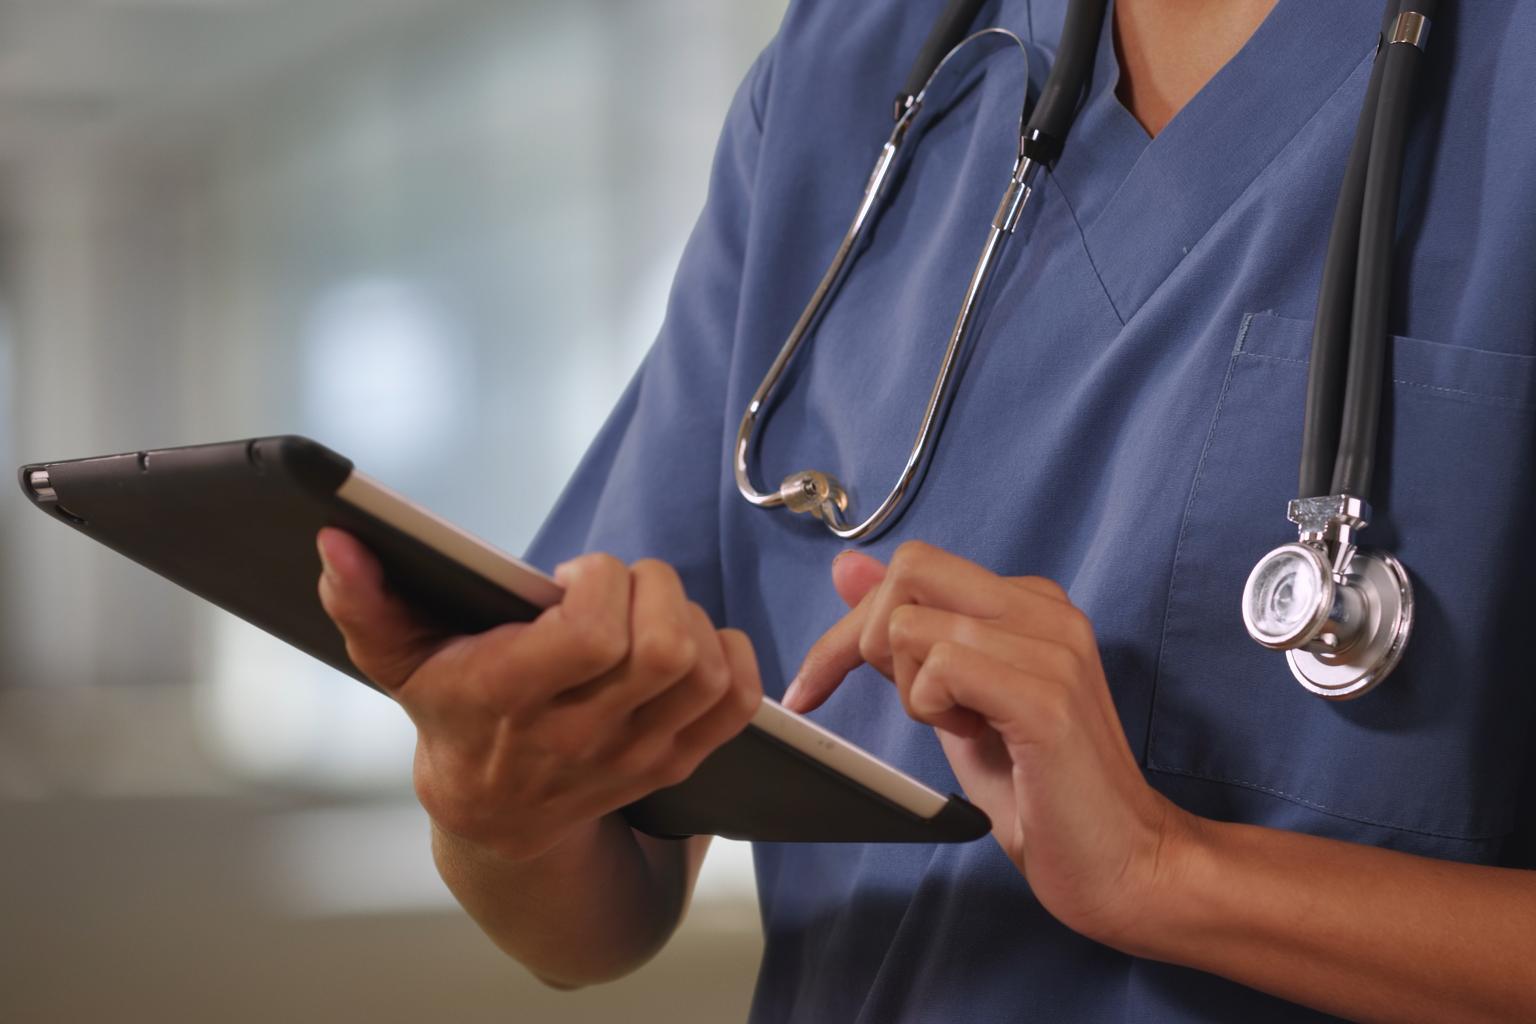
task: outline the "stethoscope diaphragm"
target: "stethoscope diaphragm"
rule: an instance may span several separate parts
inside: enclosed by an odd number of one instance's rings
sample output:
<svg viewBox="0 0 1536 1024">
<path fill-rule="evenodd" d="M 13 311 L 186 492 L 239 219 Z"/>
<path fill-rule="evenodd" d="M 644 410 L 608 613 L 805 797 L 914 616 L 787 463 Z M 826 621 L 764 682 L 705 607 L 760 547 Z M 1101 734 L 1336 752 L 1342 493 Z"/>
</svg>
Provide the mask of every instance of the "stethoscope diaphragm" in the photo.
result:
<svg viewBox="0 0 1536 1024">
<path fill-rule="evenodd" d="M 1360 697 L 1382 681 L 1398 664 L 1412 627 L 1413 591 L 1404 566 L 1389 553 L 1356 548 L 1353 535 L 1367 524 L 1369 512 L 1363 501 L 1344 495 L 1291 501 L 1288 516 L 1299 526 L 1299 539 L 1269 551 L 1254 567 L 1243 589 L 1242 614 L 1249 636 L 1267 648 L 1286 651 L 1288 664 L 1295 679 L 1309 691 L 1333 701 Z"/>
</svg>

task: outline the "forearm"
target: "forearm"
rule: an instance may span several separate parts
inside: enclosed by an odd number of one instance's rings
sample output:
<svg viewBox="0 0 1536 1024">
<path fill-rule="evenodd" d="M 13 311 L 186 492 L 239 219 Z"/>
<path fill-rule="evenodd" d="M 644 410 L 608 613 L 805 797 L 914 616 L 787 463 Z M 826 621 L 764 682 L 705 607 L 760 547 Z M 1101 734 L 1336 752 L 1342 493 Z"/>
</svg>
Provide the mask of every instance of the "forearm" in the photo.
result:
<svg viewBox="0 0 1536 1024">
<path fill-rule="evenodd" d="M 526 862 L 511 862 L 434 827 L 433 850 L 439 872 L 460 903 L 497 946 L 550 985 L 573 987 L 611 980 L 635 969 L 658 951 L 676 927 L 686 903 L 691 879 L 704 851 L 704 840 L 673 842 L 637 836 L 618 814 L 610 814 L 544 855 Z"/>
<path fill-rule="evenodd" d="M 1197 819 L 1163 859 L 1154 905 L 1113 943 L 1129 952 L 1214 973 L 1281 997 L 1351 1019 L 1436 1022 L 1536 1020 L 1536 873 L 1455 863 L 1278 830 Z"/>
</svg>

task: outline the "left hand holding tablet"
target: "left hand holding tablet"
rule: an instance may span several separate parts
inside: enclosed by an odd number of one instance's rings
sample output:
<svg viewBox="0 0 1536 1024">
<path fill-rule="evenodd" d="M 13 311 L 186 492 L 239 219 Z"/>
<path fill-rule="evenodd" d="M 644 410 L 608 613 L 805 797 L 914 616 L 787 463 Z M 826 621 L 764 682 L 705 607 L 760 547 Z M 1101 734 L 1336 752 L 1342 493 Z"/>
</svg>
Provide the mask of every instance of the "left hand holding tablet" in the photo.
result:
<svg viewBox="0 0 1536 1024">
<path fill-rule="evenodd" d="M 1148 786 L 1128 744 L 1107 686 L 1091 622 L 1056 583 L 1039 577 L 1003 578 L 965 559 L 919 542 L 902 544 L 887 567 L 864 553 L 847 552 L 833 562 L 834 585 L 851 610 L 812 647 L 783 704 L 802 713 L 821 705 L 857 665 L 868 663 L 894 683 L 905 710 L 915 720 L 934 726 L 955 774 L 971 800 L 992 816 L 995 837 L 1046 908 L 1071 928 L 1110 944 L 1130 925 L 1169 871 L 1177 871 L 1180 843 L 1199 821 Z"/>
</svg>

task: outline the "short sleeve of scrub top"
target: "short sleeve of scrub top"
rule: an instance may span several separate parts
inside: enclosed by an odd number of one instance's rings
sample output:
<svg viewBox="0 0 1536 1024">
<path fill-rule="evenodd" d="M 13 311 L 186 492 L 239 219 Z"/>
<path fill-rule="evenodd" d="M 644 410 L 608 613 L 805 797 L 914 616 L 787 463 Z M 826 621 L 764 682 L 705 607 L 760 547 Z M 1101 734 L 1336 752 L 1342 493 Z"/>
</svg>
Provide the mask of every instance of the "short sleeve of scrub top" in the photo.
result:
<svg viewBox="0 0 1536 1024">
<path fill-rule="evenodd" d="M 1413 573 L 1419 615 L 1404 663 L 1379 690 L 1354 703 L 1326 703 L 1300 689 L 1281 658 L 1246 637 L 1237 608 L 1243 580 L 1259 554 L 1295 536 L 1284 512 L 1295 485 L 1312 314 L 1334 199 L 1368 75 L 1381 12 L 1377 0 L 1280 0 L 1253 38 L 1153 140 L 1116 99 L 1117 60 L 1106 32 L 1088 95 L 1062 159 L 1040 185 L 989 289 L 931 471 L 898 524 L 866 549 L 884 559 L 905 539 L 924 539 L 1003 574 L 1053 577 L 1091 617 L 1128 741 L 1154 787 L 1198 814 L 1469 862 L 1536 867 L 1531 740 L 1536 683 L 1527 582 L 1536 563 L 1536 103 L 1536 4 L 1458 3 L 1435 29 L 1405 170 L 1380 468 L 1364 543 L 1391 549 Z M 730 480 L 730 449 L 741 413 L 835 249 L 889 126 L 889 104 L 943 0 L 797 3 L 731 106 L 703 214 L 684 254 L 660 337 L 532 549 L 545 566 L 588 549 L 670 560 L 715 619 L 754 638 L 768 695 L 777 697 L 809 645 L 842 614 L 827 568 L 842 545 L 814 521 L 748 507 Z M 993 841 L 954 846 L 769 845 L 755 848 L 766 945 L 753 1022 L 1292 1021 L 1327 1018 L 1210 975 L 1127 956 L 1076 935 L 1049 917 Z M 878 503 L 903 463 L 961 295 L 1011 163 L 1024 70 L 1016 55 L 998 47 L 961 64 L 948 97 L 933 104 L 888 206 L 768 416 L 752 471 L 762 487 L 805 467 L 831 471 L 850 487 L 855 510 Z M 932 731 L 907 720 L 883 679 L 859 669 L 815 718 L 942 791 L 958 788 Z M 1001 0 L 982 15 L 1029 40 L 1036 88 L 1050 63 L 1065 0 Z"/>
</svg>

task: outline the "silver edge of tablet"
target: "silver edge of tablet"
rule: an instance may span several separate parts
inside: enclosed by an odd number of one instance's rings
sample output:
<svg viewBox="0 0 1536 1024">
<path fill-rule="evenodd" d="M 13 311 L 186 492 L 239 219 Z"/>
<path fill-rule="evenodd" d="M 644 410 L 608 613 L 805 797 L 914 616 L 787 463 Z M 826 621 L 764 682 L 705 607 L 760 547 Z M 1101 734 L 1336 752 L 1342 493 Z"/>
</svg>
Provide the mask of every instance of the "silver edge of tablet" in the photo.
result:
<svg viewBox="0 0 1536 1024">
<path fill-rule="evenodd" d="M 336 493 L 337 498 L 422 541 L 494 583 L 542 608 L 559 602 L 564 591 L 544 573 L 437 516 L 354 469 Z M 765 697 L 751 723 L 781 742 L 844 774 L 873 792 L 924 819 L 932 818 L 946 806 L 948 798 L 809 720 Z"/>
<path fill-rule="evenodd" d="M 558 603 L 564 591 L 544 573 L 431 513 L 359 472 L 354 470 L 336 493 L 337 497 L 387 524 L 424 542 L 480 575 L 542 609 Z"/>
<path fill-rule="evenodd" d="M 751 723 L 780 741 L 838 771 L 888 800 L 926 820 L 943 810 L 948 801 L 943 795 L 811 721 L 786 709 L 765 697 Z"/>
</svg>

